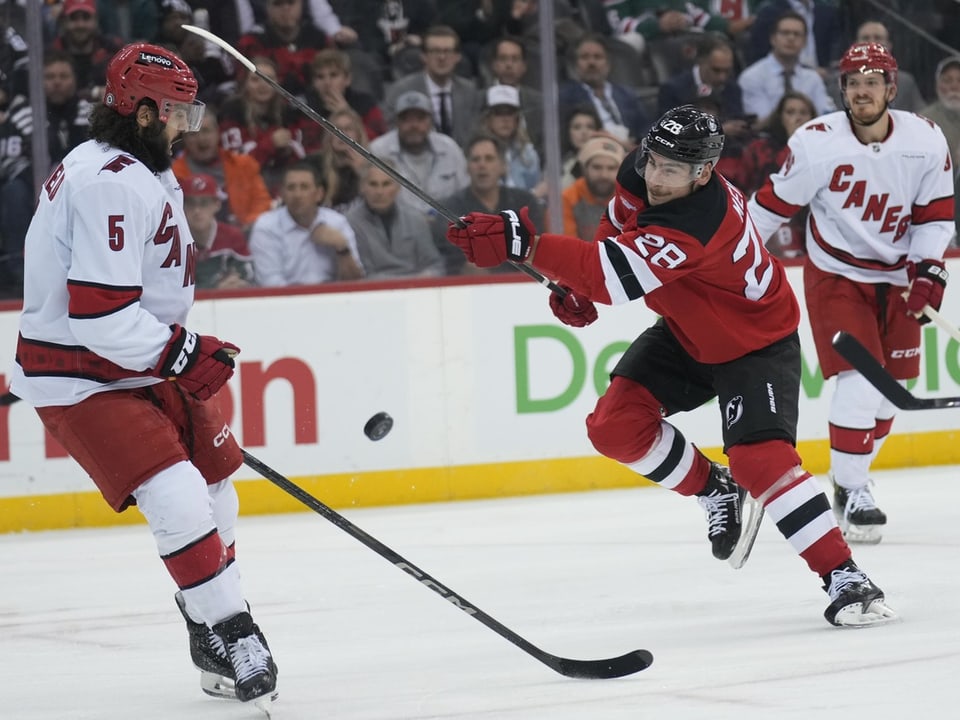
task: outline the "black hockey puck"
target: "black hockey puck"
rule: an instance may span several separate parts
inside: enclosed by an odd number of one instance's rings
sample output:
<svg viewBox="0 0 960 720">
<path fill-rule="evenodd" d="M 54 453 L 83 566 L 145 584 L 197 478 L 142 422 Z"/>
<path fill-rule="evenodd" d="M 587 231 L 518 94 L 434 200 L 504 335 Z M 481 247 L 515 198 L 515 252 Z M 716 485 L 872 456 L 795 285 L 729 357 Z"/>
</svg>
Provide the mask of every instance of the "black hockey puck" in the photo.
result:
<svg viewBox="0 0 960 720">
<path fill-rule="evenodd" d="M 363 430 L 365 435 L 372 441 L 379 441 L 389 433 L 393 425 L 393 419 L 387 412 L 379 412 L 372 416 L 366 423 Z"/>
</svg>

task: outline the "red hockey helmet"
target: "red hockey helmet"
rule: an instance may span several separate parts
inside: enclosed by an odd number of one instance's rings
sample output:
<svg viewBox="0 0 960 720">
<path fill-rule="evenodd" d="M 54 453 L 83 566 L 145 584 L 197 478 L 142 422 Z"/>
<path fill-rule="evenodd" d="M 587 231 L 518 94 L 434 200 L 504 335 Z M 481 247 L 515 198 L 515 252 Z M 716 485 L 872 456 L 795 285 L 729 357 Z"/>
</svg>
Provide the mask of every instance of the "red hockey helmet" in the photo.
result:
<svg viewBox="0 0 960 720">
<path fill-rule="evenodd" d="M 888 84 L 896 85 L 898 69 L 897 62 L 890 52 L 881 43 L 871 42 L 853 44 L 841 57 L 839 65 L 841 87 L 843 87 L 845 78 L 848 74 L 855 73 L 869 74 L 882 71 Z"/>
<path fill-rule="evenodd" d="M 114 55 L 107 67 L 103 103 L 125 117 L 131 115 L 143 99 L 150 99 L 157 105 L 160 122 L 167 123 L 173 116 L 182 120 L 185 131 L 195 131 L 199 129 L 203 114 L 204 104 L 195 100 L 198 84 L 191 70 L 177 55 L 162 47 L 146 43 L 135 43 L 126 46 Z"/>
</svg>

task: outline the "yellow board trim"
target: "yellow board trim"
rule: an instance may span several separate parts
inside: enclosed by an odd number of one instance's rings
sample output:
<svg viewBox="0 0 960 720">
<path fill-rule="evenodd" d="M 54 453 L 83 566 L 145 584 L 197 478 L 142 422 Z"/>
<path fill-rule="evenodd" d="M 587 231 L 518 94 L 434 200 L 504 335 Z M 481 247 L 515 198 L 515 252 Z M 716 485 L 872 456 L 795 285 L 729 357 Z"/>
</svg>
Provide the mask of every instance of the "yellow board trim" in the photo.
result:
<svg viewBox="0 0 960 720">
<path fill-rule="evenodd" d="M 591 457 L 362 473 L 292 477 L 292 481 L 331 507 L 338 509 L 568 492 L 653 485 L 621 465 L 604 457 Z M 112 511 L 96 491 L 6 498 L 0 498 L 0 533 L 138 524 L 143 522 L 142 515 L 134 509 L 119 514 Z M 927 465 L 960 464 L 960 430 L 890 436 L 875 464 L 876 468 L 901 468 Z M 283 513 L 304 510 L 304 505 L 265 480 L 247 480 L 244 467 L 237 475 L 242 513 L 246 515 Z M 816 474 L 826 473 L 829 466 L 829 446 L 826 440 L 800 442 L 798 448 L 807 469 Z M 711 459 L 722 460 L 724 456 L 718 447 L 704 450 Z"/>
</svg>

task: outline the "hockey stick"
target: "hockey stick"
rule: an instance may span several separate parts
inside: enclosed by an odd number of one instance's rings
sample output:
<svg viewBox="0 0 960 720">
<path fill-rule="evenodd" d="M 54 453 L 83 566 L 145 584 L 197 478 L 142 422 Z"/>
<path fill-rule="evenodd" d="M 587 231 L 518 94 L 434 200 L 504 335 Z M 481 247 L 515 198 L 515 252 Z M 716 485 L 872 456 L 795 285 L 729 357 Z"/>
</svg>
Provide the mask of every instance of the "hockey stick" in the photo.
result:
<svg viewBox="0 0 960 720">
<path fill-rule="evenodd" d="M 582 660 L 563 658 L 543 651 L 452 591 L 427 573 L 352 523 L 344 517 L 244 450 L 243 455 L 245 464 L 320 515 L 434 592 L 553 670 L 567 677 L 590 679 L 601 679 L 621 677 L 641 671 L 650 666 L 653 660 L 652 654 L 646 650 L 636 650 L 617 657 L 595 660 Z"/>
<path fill-rule="evenodd" d="M 840 331 L 833 339 L 832 343 L 837 352 L 845 359 L 887 398 L 899 408 L 905 410 L 920 410 L 960 407 L 960 397 L 926 398 L 918 398 L 897 381 L 861 343 L 848 333 Z"/>
<path fill-rule="evenodd" d="M 925 315 L 947 333 L 960 344 L 960 330 L 943 316 L 940 312 L 936 310 L 929 305 L 925 305 L 923 311 Z"/>
<path fill-rule="evenodd" d="M 246 69 L 260 78 L 272 87 L 291 104 L 312 120 L 333 134 L 369 162 L 377 167 L 426 204 L 434 209 L 445 219 L 461 228 L 465 227 L 464 221 L 362 145 L 346 134 L 337 126 L 290 92 L 272 78 L 258 70 L 253 62 L 220 37 L 200 27 L 184 24 L 182 28 L 199 36 L 217 46 L 234 58 Z M 515 267 L 563 298 L 566 294 L 566 290 L 544 276 L 528 264 L 511 262 Z"/>
</svg>

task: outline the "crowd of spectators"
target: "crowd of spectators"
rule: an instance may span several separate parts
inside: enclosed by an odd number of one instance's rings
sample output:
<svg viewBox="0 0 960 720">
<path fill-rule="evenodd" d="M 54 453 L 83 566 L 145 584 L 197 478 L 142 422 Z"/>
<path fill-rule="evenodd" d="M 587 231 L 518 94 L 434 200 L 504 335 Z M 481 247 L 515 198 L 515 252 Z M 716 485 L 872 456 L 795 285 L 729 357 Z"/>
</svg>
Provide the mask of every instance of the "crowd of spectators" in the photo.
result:
<svg viewBox="0 0 960 720">
<path fill-rule="evenodd" d="M 269 83 L 239 66 L 218 48 L 182 28 L 187 22 L 209 28 L 242 51 L 262 73 L 298 96 L 348 136 L 453 213 L 529 208 L 538 228 L 548 226 L 548 186 L 560 185 L 563 232 L 589 239 L 612 192 L 617 166 L 664 110 L 691 102 L 718 115 L 728 138 L 719 171 L 750 194 L 784 159 L 787 138 L 802 122 L 840 107 L 835 63 L 853 39 L 891 44 L 889 25 L 870 3 L 823 0 L 553 0 L 558 107 L 543 107 L 537 0 L 46 0 L 42 4 L 44 40 L 42 74 L 49 170 L 86 137 L 87 113 L 102 97 L 106 62 L 125 43 L 142 39 L 176 50 L 195 72 L 207 110 L 202 128 L 177 144 L 174 169 L 182 184 L 190 229 L 199 250 L 198 287 L 205 289 L 298 285 L 344 280 L 435 276 L 476 272 L 444 238 L 445 218 L 342 140 L 291 106 Z M 26 0 L 0 0 L 0 186 L 0 297 L 18 297 L 22 280 L 22 249 L 35 194 L 31 144 L 34 132 L 24 25 Z M 920 113 L 939 123 L 953 150 L 955 167 L 960 159 L 960 56 L 940 52 L 933 71 L 901 65 L 897 107 Z M 557 113 L 562 167 L 548 175 L 545 166 L 544 112 Z M 769 243 L 776 254 L 793 258 L 803 253 L 802 217 Z M 948 23 L 950 9 L 938 0 L 916 1 L 937 8 Z"/>
</svg>

